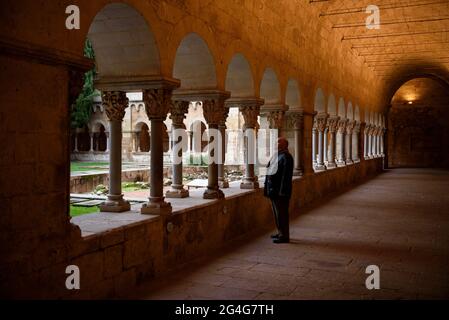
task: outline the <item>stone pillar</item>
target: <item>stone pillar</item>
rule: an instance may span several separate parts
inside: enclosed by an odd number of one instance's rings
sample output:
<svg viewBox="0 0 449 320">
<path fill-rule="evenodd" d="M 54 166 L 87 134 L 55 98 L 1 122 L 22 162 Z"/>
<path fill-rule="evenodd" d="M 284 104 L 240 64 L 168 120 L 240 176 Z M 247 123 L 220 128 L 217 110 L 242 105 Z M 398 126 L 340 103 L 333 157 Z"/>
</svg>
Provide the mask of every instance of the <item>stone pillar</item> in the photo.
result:
<svg viewBox="0 0 449 320">
<path fill-rule="evenodd" d="M 130 203 L 124 200 L 121 188 L 122 160 L 122 122 L 125 114 L 125 110 L 128 106 L 128 99 L 124 91 L 107 91 L 102 93 L 102 102 L 109 121 L 110 136 L 109 165 L 109 193 L 106 201 L 100 207 L 101 212 L 122 212 L 130 210 Z"/>
<path fill-rule="evenodd" d="M 386 130 L 385 128 L 382 128 L 381 135 L 381 156 L 384 157 L 385 157 L 385 149 L 384 142 Z"/>
<path fill-rule="evenodd" d="M 327 119 L 328 115 L 326 114 L 318 114 L 315 118 L 317 131 L 318 133 L 318 152 L 316 165 L 315 170 L 319 171 L 323 171 L 327 169 L 326 168 L 324 164 L 324 131 L 326 127 Z"/>
<path fill-rule="evenodd" d="M 93 153 L 94 151 L 94 134 L 96 133 L 92 132 L 90 134 L 90 152 Z"/>
<path fill-rule="evenodd" d="M 74 152 L 79 152 L 78 147 L 78 134 L 77 130 L 75 130 L 74 143 Z"/>
<path fill-rule="evenodd" d="M 106 148 L 105 153 L 109 152 L 111 147 L 111 141 L 110 134 L 109 132 L 105 132 L 106 138 Z M 110 127 L 109 129 L 112 131 Z"/>
<path fill-rule="evenodd" d="M 327 126 L 324 130 L 324 143 L 323 141 L 324 146 L 323 149 L 324 147 L 323 155 L 324 159 L 323 159 L 325 166 L 328 162 L 328 150 L 329 152 L 328 143 L 328 136 L 329 130 Z"/>
<path fill-rule="evenodd" d="M 173 155 L 172 164 L 173 162 L 172 168 L 173 174 L 172 179 L 171 190 L 166 192 L 166 198 L 184 198 L 189 196 L 189 191 L 183 188 L 183 165 L 182 158 L 184 150 L 183 145 L 183 136 L 179 137 L 175 137 L 175 131 L 180 130 L 184 130 L 184 134 L 186 128 L 184 122 L 185 116 L 188 111 L 189 103 L 188 101 L 173 101 L 170 111 L 170 118 L 172 121 L 172 144 L 173 142 L 172 151 Z M 180 148 L 181 146 L 180 150 L 176 150 Z"/>
<path fill-rule="evenodd" d="M 300 112 L 295 112 L 291 114 L 294 131 L 295 139 L 295 165 L 293 175 L 296 176 L 302 176 L 303 174 L 302 158 L 303 142 L 303 124 L 304 120 L 303 111 L 298 111 Z"/>
<path fill-rule="evenodd" d="M 372 158 L 372 133 L 373 127 L 372 125 L 368 125 L 367 128 L 367 158 L 370 159 Z"/>
<path fill-rule="evenodd" d="M 217 133 L 218 131 L 220 122 L 223 121 L 225 110 L 224 99 L 220 98 L 205 100 L 203 102 L 203 109 L 204 117 L 208 125 L 209 146 L 214 143 L 218 150 L 221 146 L 221 142 L 214 141 L 213 133 Z M 218 166 L 217 162 L 211 160 L 215 157 L 215 153 L 219 151 L 215 149 L 213 150 L 209 150 L 208 182 L 208 186 L 206 190 L 203 195 L 203 199 L 219 199 L 224 198 L 223 191 L 219 189 L 218 178 Z"/>
<path fill-rule="evenodd" d="M 244 153 L 245 155 L 245 166 L 246 164 L 245 176 L 240 186 L 241 189 L 255 189 L 259 188 L 258 178 L 255 174 L 255 161 L 257 161 L 255 152 L 253 154 L 254 158 L 252 163 L 250 163 L 251 157 L 250 150 L 255 151 L 254 148 L 257 148 L 256 141 L 251 141 L 255 144 L 250 148 L 248 138 L 245 134 L 245 141 L 244 145 L 245 149 Z M 260 104 L 251 104 L 247 105 L 241 105 L 238 110 L 242 113 L 244 120 L 244 124 L 243 128 L 246 134 L 252 134 L 245 131 L 252 131 L 253 137 L 256 140 L 257 118 L 260 113 Z"/>
<path fill-rule="evenodd" d="M 328 119 L 328 127 L 330 135 L 329 136 L 329 154 L 328 159 L 327 168 L 336 168 L 337 166 L 336 161 L 335 163 L 336 153 L 336 136 L 337 128 L 339 117 L 332 117 Z"/>
<path fill-rule="evenodd" d="M 340 144 L 340 149 L 338 153 L 337 165 L 338 167 L 342 167 L 346 165 L 345 152 L 345 137 L 346 127 L 348 120 L 346 119 L 341 119 L 338 121 L 337 128 L 337 133 L 339 138 Z"/>
<path fill-rule="evenodd" d="M 312 162 L 313 168 L 315 168 L 317 163 L 317 148 L 318 150 L 317 141 L 317 130 L 315 121 L 314 119 L 312 130 Z"/>
<path fill-rule="evenodd" d="M 229 188 L 229 183 L 225 176 L 225 172 L 224 167 L 225 169 L 226 153 L 227 140 L 226 137 L 226 120 L 228 116 L 229 112 L 229 108 L 225 106 L 223 112 L 224 112 L 223 117 L 220 121 L 219 125 L 219 129 L 221 137 L 221 161 L 218 165 L 218 183 L 220 188 Z"/>
<path fill-rule="evenodd" d="M 356 123 L 353 130 L 353 153 L 352 151 L 353 157 L 353 161 L 356 163 L 360 162 L 359 149 L 359 144 L 360 126 L 360 122 L 356 122 Z"/>
<path fill-rule="evenodd" d="M 141 214 L 147 214 L 166 215 L 171 214 L 172 210 L 171 204 L 165 201 L 163 194 L 163 146 L 164 126 L 163 122 L 166 118 L 171 105 L 171 97 L 172 89 L 168 88 L 161 88 L 157 89 L 152 89 L 144 90 L 143 95 L 146 113 L 151 123 L 150 156 L 150 191 L 149 202 L 142 205 Z"/>
<path fill-rule="evenodd" d="M 278 137 L 282 137 L 283 131 L 283 123 L 284 119 L 285 111 L 279 110 L 275 110 L 277 111 L 270 111 L 268 114 L 267 118 L 269 122 L 269 128 L 272 129 L 277 129 L 278 131 Z"/>
<path fill-rule="evenodd" d="M 355 125 L 355 121 L 351 120 L 350 122 L 349 120 L 346 126 L 346 140 L 345 144 L 346 156 L 346 164 L 349 165 L 354 163 L 352 159 L 352 139 L 353 129 Z"/>
</svg>

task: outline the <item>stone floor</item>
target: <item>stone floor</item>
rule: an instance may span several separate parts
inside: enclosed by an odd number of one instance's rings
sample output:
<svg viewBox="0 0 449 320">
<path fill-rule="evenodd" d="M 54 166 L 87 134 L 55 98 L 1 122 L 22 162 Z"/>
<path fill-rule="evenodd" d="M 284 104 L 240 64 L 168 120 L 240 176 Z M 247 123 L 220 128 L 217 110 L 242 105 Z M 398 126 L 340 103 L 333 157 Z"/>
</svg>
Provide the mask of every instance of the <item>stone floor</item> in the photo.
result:
<svg viewBox="0 0 449 320">
<path fill-rule="evenodd" d="M 274 245 L 269 239 L 269 233 L 240 240 L 213 256 L 196 261 L 167 276 L 137 288 L 129 298 L 159 299 L 417 299 L 449 298 L 449 198 L 447 194 L 449 189 L 449 171 L 414 169 L 396 169 L 383 174 L 338 196 L 323 201 L 315 207 L 305 209 L 298 218 L 291 221 L 291 244 Z M 368 265 L 378 265 L 380 269 L 380 290 L 367 290 L 365 286 L 366 277 L 365 270 Z"/>
</svg>

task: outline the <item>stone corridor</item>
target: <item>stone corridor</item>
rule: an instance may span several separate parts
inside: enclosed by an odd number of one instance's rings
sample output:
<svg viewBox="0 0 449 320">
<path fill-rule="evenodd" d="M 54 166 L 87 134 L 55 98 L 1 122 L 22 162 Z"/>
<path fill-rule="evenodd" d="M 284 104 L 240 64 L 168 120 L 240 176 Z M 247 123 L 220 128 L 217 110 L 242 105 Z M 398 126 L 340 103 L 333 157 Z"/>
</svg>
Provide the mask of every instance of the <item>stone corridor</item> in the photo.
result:
<svg viewBox="0 0 449 320">
<path fill-rule="evenodd" d="M 229 244 L 229 249 L 218 252 L 215 256 L 199 260 L 172 273 L 168 276 L 139 287 L 129 298 L 152 299 L 414 299 L 440 299 L 449 297 L 449 214 L 448 209 L 449 171 L 422 169 L 395 169 L 311 207 L 306 208 L 301 215 L 291 221 L 291 244 L 273 245 L 269 238 L 270 232 L 251 236 Z M 378 265 L 380 269 L 380 290 L 369 291 L 365 287 L 365 268 L 369 265 Z"/>
</svg>

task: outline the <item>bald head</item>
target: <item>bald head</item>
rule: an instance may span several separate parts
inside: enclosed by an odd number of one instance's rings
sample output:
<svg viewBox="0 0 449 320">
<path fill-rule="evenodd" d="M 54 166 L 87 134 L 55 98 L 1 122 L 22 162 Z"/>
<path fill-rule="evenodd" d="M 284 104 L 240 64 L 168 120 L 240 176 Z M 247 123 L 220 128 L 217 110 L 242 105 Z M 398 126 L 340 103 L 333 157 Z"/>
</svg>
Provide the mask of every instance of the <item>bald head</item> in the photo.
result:
<svg viewBox="0 0 449 320">
<path fill-rule="evenodd" d="M 287 139 L 283 137 L 279 137 L 278 140 L 278 152 L 284 151 L 288 150 L 288 141 Z"/>
</svg>

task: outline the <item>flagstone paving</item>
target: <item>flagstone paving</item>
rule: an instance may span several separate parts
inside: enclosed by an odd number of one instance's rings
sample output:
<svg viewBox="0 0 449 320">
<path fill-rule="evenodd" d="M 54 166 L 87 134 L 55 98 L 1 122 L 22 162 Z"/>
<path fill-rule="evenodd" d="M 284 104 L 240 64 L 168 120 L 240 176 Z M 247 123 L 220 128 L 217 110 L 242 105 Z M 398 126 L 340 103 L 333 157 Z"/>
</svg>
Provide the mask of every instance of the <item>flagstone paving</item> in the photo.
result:
<svg viewBox="0 0 449 320">
<path fill-rule="evenodd" d="M 389 171 L 340 195 L 328 199 L 313 207 L 305 208 L 298 217 L 291 221 L 291 243 L 276 245 L 269 240 L 270 233 L 249 236 L 229 244 L 228 248 L 219 251 L 216 255 L 201 259 L 137 288 L 129 298 L 150 299 L 395 299 L 434 299 L 449 298 L 449 198 L 447 194 L 449 189 L 449 172 L 440 170 L 412 169 L 400 169 Z M 380 290 L 370 290 L 366 288 L 365 281 L 368 276 L 365 272 L 368 265 L 377 265 L 380 269 Z"/>
</svg>

